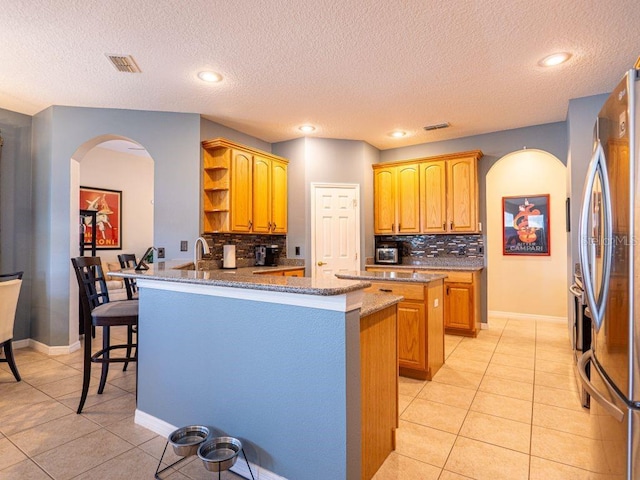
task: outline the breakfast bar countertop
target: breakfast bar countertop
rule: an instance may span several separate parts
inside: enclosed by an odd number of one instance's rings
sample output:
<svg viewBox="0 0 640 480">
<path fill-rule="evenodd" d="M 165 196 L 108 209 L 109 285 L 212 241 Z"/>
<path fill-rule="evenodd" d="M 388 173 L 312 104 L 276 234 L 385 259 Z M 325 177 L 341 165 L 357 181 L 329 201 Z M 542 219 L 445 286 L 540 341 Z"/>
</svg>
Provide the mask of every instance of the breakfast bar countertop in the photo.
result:
<svg viewBox="0 0 640 480">
<path fill-rule="evenodd" d="M 350 280 L 331 278 L 319 278 L 260 275 L 255 275 L 249 271 L 227 270 L 223 269 L 202 271 L 180 269 L 180 264 L 173 262 L 157 262 L 149 265 L 149 270 L 137 271 L 131 269 L 109 272 L 110 276 L 179 283 L 223 287 L 227 287 L 288 293 L 324 296 L 340 295 L 370 287 L 370 282 L 356 279 Z"/>
<path fill-rule="evenodd" d="M 484 258 L 480 257 L 429 257 L 416 260 L 403 259 L 403 264 L 368 264 L 364 266 L 367 268 L 383 268 L 387 270 L 391 269 L 399 271 L 416 270 L 431 270 L 472 271 L 479 271 L 485 268 L 484 262 Z"/>
<path fill-rule="evenodd" d="M 362 300 L 362 304 L 360 314 L 361 318 L 377 312 L 389 306 L 393 305 L 402 301 L 404 297 L 392 294 L 384 293 L 364 293 Z"/>
<path fill-rule="evenodd" d="M 425 284 L 433 281 L 445 279 L 447 274 L 439 274 L 422 273 L 406 271 L 355 271 L 353 272 L 343 272 L 336 274 L 336 277 L 340 279 L 371 281 L 393 281 L 402 282 L 423 283 Z"/>
</svg>

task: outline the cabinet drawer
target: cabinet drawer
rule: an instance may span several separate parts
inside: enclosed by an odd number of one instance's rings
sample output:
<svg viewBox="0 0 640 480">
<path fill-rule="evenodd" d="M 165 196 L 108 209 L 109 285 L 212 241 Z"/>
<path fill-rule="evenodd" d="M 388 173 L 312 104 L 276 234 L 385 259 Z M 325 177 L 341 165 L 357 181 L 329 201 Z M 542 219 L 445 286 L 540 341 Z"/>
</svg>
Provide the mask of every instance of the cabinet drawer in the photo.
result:
<svg viewBox="0 0 640 480">
<path fill-rule="evenodd" d="M 372 286 L 364 290 L 365 292 L 378 293 L 390 293 L 403 296 L 407 300 L 424 300 L 424 284 L 416 284 L 401 282 L 372 282 Z"/>
</svg>

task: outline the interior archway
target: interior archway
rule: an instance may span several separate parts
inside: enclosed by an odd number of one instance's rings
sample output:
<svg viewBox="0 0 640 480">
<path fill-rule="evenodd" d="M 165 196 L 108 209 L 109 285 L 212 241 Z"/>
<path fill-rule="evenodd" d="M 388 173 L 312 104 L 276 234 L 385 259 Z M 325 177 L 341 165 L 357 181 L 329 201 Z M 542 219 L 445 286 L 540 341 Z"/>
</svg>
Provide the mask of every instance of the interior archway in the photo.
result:
<svg viewBox="0 0 640 480">
<path fill-rule="evenodd" d="M 487 299 L 489 324 L 492 317 L 531 319 L 541 319 L 555 321 L 566 321 L 568 292 L 567 275 L 566 190 L 566 168 L 558 158 L 544 150 L 524 149 L 504 156 L 493 165 L 486 176 L 487 240 L 487 278 L 488 292 Z M 523 197 L 549 194 L 549 255 L 505 255 L 503 251 L 503 238 L 505 227 L 503 197 Z"/>
<path fill-rule="evenodd" d="M 96 255 L 100 257 L 104 264 L 115 264 L 119 253 L 134 253 L 140 256 L 153 242 L 154 161 L 143 146 L 134 140 L 118 135 L 102 135 L 84 142 L 74 153 L 70 161 L 70 239 L 69 252 L 71 258 L 79 255 L 79 211 L 81 207 L 86 209 L 88 205 L 80 205 L 80 186 L 121 192 L 121 219 L 117 227 L 120 240 L 120 248 L 97 249 Z M 70 268 L 69 329 L 69 344 L 72 350 L 79 346 L 78 323 L 78 288 L 74 273 Z"/>
</svg>

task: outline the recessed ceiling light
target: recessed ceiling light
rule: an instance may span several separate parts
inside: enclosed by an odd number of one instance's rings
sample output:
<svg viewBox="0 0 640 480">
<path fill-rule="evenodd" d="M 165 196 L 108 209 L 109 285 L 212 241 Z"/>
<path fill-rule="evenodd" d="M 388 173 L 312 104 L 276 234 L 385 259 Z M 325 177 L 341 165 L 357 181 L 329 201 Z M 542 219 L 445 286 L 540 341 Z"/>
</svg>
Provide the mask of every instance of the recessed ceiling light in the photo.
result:
<svg viewBox="0 0 640 480">
<path fill-rule="evenodd" d="M 301 131 L 305 133 L 309 133 L 315 131 L 316 128 L 312 125 L 306 124 L 307 125 L 303 125 L 298 128 Z"/>
<path fill-rule="evenodd" d="M 222 76 L 219 74 L 214 72 L 208 71 L 202 71 L 198 73 L 198 78 L 199 78 L 203 81 L 212 83 L 219 82 L 222 80 Z"/>
<path fill-rule="evenodd" d="M 561 64 L 565 62 L 572 56 L 571 53 L 565 52 L 558 52 L 560 53 L 555 53 L 548 56 L 539 61 L 538 63 L 540 66 L 547 67 L 555 66 Z"/>
<path fill-rule="evenodd" d="M 405 131 L 397 130 L 392 132 L 389 135 L 396 138 L 400 138 L 406 136 L 407 134 Z"/>
</svg>

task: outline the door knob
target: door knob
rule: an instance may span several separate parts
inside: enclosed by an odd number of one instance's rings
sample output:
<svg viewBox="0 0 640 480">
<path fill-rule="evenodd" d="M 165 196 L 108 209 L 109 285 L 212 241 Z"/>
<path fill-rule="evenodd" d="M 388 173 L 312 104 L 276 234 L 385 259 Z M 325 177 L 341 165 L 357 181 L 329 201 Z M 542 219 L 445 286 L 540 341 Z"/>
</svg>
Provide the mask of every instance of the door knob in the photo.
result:
<svg viewBox="0 0 640 480">
<path fill-rule="evenodd" d="M 318 261 L 317 264 L 317 266 L 321 266 L 326 265 L 326 263 L 321 261 Z"/>
</svg>

